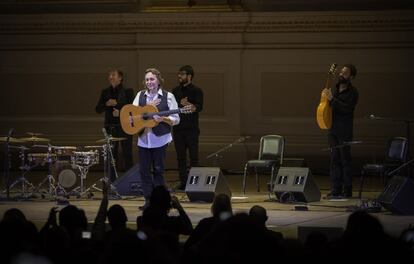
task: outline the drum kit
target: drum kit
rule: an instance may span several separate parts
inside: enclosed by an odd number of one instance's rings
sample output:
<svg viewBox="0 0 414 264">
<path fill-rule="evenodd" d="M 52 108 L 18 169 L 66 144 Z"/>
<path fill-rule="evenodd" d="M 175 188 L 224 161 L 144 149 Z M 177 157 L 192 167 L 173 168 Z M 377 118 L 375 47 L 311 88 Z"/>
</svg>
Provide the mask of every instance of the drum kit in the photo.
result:
<svg viewBox="0 0 414 264">
<path fill-rule="evenodd" d="M 84 182 L 87 176 L 90 167 L 99 164 L 100 156 L 102 156 L 106 167 L 107 160 L 111 160 L 111 164 L 115 165 L 115 161 L 113 160 L 112 151 L 107 151 L 112 149 L 112 142 L 125 140 L 125 138 L 118 138 L 110 136 L 95 142 L 105 144 L 80 147 L 72 146 L 57 146 L 50 144 L 51 139 L 43 137 L 38 137 L 44 135 L 39 133 L 27 132 L 29 137 L 18 138 L 10 137 L 11 131 L 7 137 L 0 137 L 0 143 L 6 143 L 6 149 L 5 171 L 6 179 L 6 188 L 1 192 L 6 194 L 9 199 L 10 191 L 17 190 L 20 194 L 20 198 L 25 199 L 31 198 L 34 194 L 39 193 L 44 198 L 46 194 L 53 198 L 60 196 L 68 197 L 73 195 L 79 198 L 85 196 L 92 197 L 91 189 L 101 190 L 96 187 L 96 183 L 90 187 L 85 189 Z M 20 176 L 14 182 L 10 183 L 9 171 L 11 166 L 10 157 L 10 150 L 18 150 L 18 157 L 20 160 L 19 170 L 21 171 Z M 47 166 L 47 174 L 40 183 L 36 185 L 29 181 L 27 175 L 32 169 L 39 166 Z M 78 181 L 80 186 L 75 186 Z M 76 180 L 79 176 L 80 181 Z"/>
</svg>

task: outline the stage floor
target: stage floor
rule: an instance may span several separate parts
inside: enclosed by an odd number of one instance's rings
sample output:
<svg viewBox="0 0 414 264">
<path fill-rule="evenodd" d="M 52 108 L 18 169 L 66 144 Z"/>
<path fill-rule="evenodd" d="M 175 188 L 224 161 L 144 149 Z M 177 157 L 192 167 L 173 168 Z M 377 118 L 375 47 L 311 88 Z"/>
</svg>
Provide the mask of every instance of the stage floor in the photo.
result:
<svg viewBox="0 0 414 264">
<path fill-rule="evenodd" d="M 260 205 L 267 209 L 268 217 L 267 226 L 273 230 L 282 232 L 286 238 L 297 238 L 302 239 L 304 232 L 317 229 L 332 234 L 336 234 L 346 227 L 347 218 L 350 214 L 349 209 L 361 205 L 358 198 L 335 200 L 328 200 L 324 198 L 329 188 L 329 180 L 327 176 L 314 176 L 315 180 L 321 189 L 322 198 L 319 202 L 303 203 L 281 203 L 275 200 L 270 200 L 266 188 L 266 183 L 269 177 L 265 175 L 261 176 L 261 192 L 256 192 L 253 176 L 249 177 L 246 195 L 241 192 L 242 175 L 225 175 L 232 193 L 232 203 L 234 212 L 247 212 L 254 205 Z M 43 198 L 39 196 L 25 200 L 15 200 L 21 193 L 19 188 L 11 190 L 10 199 L 5 199 L 5 193 L 2 193 L 2 199 L 0 203 L 0 216 L 9 208 L 17 208 L 23 211 L 27 218 L 35 223 L 39 229 L 47 219 L 50 208 L 54 206 L 63 207 L 47 197 Z M 396 215 L 383 209 L 379 212 L 372 213 L 383 225 L 386 232 L 393 236 L 397 236 L 411 224 L 414 224 L 414 216 L 408 216 Z M 194 225 L 198 223 L 200 219 L 210 216 L 210 203 L 189 202 L 186 193 L 172 193 L 178 197 Z M 125 208 L 128 218 L 128 227 L 135 229 L 136 217 L 142 214 L 137 208 L 144 203 L 143 197 L 131 196 L 123 196 L 122 199 L 110 200 L 110 204 L 120 204 Z M 99 207 L 101 194 L 99 191 L 95 191 L 92 198 L 82 197 L 83 198 L 69 197 L 69 203 L 84 209 L 89 222 L 92 223 Z M 374 179 L 368 181 L 362 196 L 365 201 L 376 198 L 381 191 L 381 183 Z M 27 175 L 27 179 L 36 184 L 42 181 L 46 173 L 40 170 Z M 84 186 L 89 186 L 102 176 L 102 172 L 89 172 Z M 167 186 L 174 186 L 178 180 L 176 171 L 166 171 Z M 358 192 L 354 192 L 354 197 L 358 196 Z M 354 179 L 357 184 L 358 184 L 358 179 Z M 18 176 L 17 172 L 14 177 Z"/>
</svg>

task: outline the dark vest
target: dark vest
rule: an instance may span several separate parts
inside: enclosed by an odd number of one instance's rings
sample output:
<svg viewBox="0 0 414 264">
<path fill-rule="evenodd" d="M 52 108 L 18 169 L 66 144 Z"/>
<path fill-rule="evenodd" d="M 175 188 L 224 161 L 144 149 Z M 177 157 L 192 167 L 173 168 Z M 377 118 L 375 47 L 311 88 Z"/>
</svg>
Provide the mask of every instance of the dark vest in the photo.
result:
<svg viewBox="0 0 414 264">
<path fill-rule="evenodd" d="M 171 126 L 168 124 L 164 122 L 160 122 L 157 126 L 152 128 L 153 133 L 158 136 L 161 136 L 166 134 L 171 133 Z M 162 100 L 160 102 L 157 106 L 157 108 L 159 112 L 164 111 L 168 111 L 169 109 L 167 99 L 168 92 L 164 90 L 162 90 L 162 95 L 161 97 L 158 93 L 158 98 Z M 142 90 L 140 94 L 139 102 L 139 106 L 145 106 L 147 97 L 145 94 L 146 90 Z"/>
</svg>

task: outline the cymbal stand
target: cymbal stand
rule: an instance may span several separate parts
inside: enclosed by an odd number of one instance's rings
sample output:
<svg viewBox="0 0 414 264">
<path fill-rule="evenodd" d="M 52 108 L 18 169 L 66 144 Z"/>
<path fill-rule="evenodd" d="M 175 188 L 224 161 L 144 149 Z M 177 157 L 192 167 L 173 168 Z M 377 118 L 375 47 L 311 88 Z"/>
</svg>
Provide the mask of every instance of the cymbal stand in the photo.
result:
<svg viewBox="0 0 414 264">
<path fill-rule="evenodd" d="M 76 166 L 78 168 L 80 175 L 80 186 L 77 187 L 73 189 L 70 193 L 77 193 L 77 197 L 79 198 L 87 194 L 88 198 L 89 198 L 92 196 L 88 193 L 90 193 L 90 190 L 93 186 L 90 187 L 85 190 L 84 189 L 84 180 L 85 180 L 90 167 L 94 164 L 86 165 L 72 164 L 72 166 Z"/>
<path fill-rule="evenodd" d="M 118 175 L 116 167 L 116 162 L 112 152 L 113 146 L 112 140 L 111 139 L 111 135 L 108 135 L 105 128 L 103 128 L 102 131 L 104 135 L 106 140 L 106 144 L 105 144 L 103 149 L 104 163 L 104 178 L 101 180 L 105 180 L 106 183 L 110 182 L 109 189 L 112 196 L 117 199 L 122 199 L 121 195 L 118 192 L 116 188 L 110 180 L 111 167 L 111 165 L 115 174 L 115 178 L 118 179 Z"/>
<path fill-rule="evenodd" d="M 103 190 L 97 187 L 97 182 L 100 182 L 105 181 L 106 183 L 110 182 L 109 189 L 111 193 L 112 196 L 117 199 L 122 199 L 121 195 L 118 193 L 116 187 L 110 181 L 111 166 L 113 167 L 116 178 L 118 178 L 118 174 L 117 173 L 115 160 L 112 151 L 113 146 L 112 143 L 111 136 L 107 134 L 106 129 L 102 127 L 102 131 L 105 137 L 106 141 L 104 145 L 103 144 L 103 149 L 102 154 L 104 162 L 104 176 L 96 181 L 92 186 L 85 190 L 85 192 L 90 192 L 90 189 L 94 189 L 102 192 Z"/>
<path fill-rule="evenodd" d="M 4 179 L 3 177 L 4 183 L 5 188 L 6 187 L 5 192 L 6 190 L 6 199 L 9 200 L 10 198 L 10 170 L 11 166 L 10 157 L 10 148 L 9 146 L 10 142 L 10 138 L 14 130 L 14 128 L 11 128 L 8 133 L 8 134 L 5 146 L 4 159 Z"/>
<path fill-rule="evenodd" d="M 32 194 L 27 192 L 28 190 L 32 190 L 35 188 L 33 184 L 25 178 L 26 173 L 30 171 L 30 166 L 26 165 L 25 150 L 27 150 L 27 148 L 22 146 L 17 148 L 20 148 L 19 157 L 21 161 L 21 165 L 19 168 L 21 171 L 21 176 L 17 179 L 10 185 L 8 189 L 10 190 L 14 188 L 17 184 L 21 183 L 21 196 L 24 200 L 25 199 L 29 198 Z M 3 191 L 4 192 L 7 190 Z"/>
<path fill-rule="evenodd" d="M 52 197 L 56 198 L 58 189 L 57 189 L 56 185 L 56 181 L 52 174 L 52 162 L 53 164 L 52 155 L 52 145 L 50 144 L 48 144 L 48 153 L 47 157 L 48 169 L 48 174 L 38 186 L 37 185 L 36 192 L 39 192 L 41 187 L 47 182 L 48 184 L 48 191 L 47 193 Z"/>
</svg>

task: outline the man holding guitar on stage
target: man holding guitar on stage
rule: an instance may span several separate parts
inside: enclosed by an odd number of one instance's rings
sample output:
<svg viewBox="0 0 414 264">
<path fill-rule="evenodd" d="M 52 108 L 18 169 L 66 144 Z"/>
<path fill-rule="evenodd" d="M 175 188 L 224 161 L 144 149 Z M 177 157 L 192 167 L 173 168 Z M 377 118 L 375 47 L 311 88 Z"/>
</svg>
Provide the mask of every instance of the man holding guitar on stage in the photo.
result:
<svg viewBox="0 0 414 264">
<path fill-rule="evenodd" d="M 168 145 L 172 140 L 171 127 L 178 124 L 180 120 L 178 113 L 174 113 L 167 116 L 163 116 L 155 114 L 150 117 L 156 122 L 156 126 L 146 127 L 140 132 L 138 139 L 139 158 L 140 166 L 139 170 L 141 175 L 142 185 L 145 200 L 145 204 L 138 209 L 143 210 L 149 206 L 149 200 L 154 186 L 165 185 L 164 172 L 166 153 L 166 149 Z M 177 110 L 178 106 L 176 100 L 173 94 L 167 91 L 162 88 L 164 81 L 159 70 L 154 68 L 150 68 L 145 71 L 145 77 L 143 82 L 145 89 L 139 92 L 133 101 L 133 105 L 142 107 L 148 105 L 156 106 L 157 111 Z M 153 175 L 150 174 L 152 169 Z"/>
<path fill-rule="evenodd" d="M 354 65 L 350 64 L 346 64 L 342 68 L 339 74 L 339 78 L 337 83 L 333 90 L 329 88 L 325 88 L 322 93 L 327 97 L 332 107 L 332 124 L 328 134 L 328 138 L 331 149 L 330 174 L 331 180 L 331 191 L 327 196 L 328 199 L 337 198 L 352 198 L 352 181 L 351 158 L 351 149 L 347 142 L 352 141 L 353 135 L 353 128 L 354 110 L 358 100 L 358 90 L 351 84 L 351 79 L 355 78 L 357 71 Z"/>
</svg>

